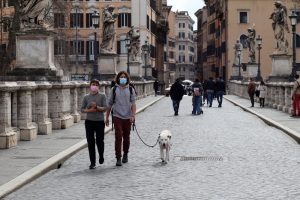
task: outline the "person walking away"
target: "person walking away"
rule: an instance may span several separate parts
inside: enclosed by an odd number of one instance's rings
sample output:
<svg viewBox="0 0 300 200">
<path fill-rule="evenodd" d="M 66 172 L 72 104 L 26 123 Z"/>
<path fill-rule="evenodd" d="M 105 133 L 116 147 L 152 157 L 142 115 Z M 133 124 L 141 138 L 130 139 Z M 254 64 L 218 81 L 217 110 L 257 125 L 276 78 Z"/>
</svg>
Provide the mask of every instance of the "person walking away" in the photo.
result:
<svg viewBox="0 0 300 200">
<path fill-rule="evenodd" d="M 209 77 L 209 80 L 207 81 L 206 88 L 207 92 L 208 106 L 211 107 L 212 107 L 213 100 L 214 96 L 215 87 L 215 83 L 212 77 Z"/>
<path fill-rule="evenodd" d="M 260 107 L 264 107 L 265 100 L 267 89 L 266 85 L 265 85 L 264 81 L 261 81 L 257 89 L 259 92 L 259 97 Z"/>
<path fill-rule="evenodd" d="M 192 87 L 193 95 L 193 109 L 192 114 L 194 115 L 198 115 L 203 114 L 203 111 L 201 107 L 202 105 L 202 100 L 203 88 L 199 80 L 199 79 L 196 78 L 194 83 L 193 83 L 191 87 Z"/>
<path fill-rule="evenodd" d="M 250 98 L 251 103 L 251 107 L 254 107 L 254 98 L 255 90 L 256 86 L 253 78 L 250 78 L 250 81 L 248 85 L 248 94 Z"/>
<path fill-rule="evenodd" d="M 99 80 L 93 79 L 90 83 L 90 93 L 83 98 L 83 102 L 81 108 L 81 112 L 87 113 L 85 123 L 86 136 L 87 140 L 89 155 L 90 160 L 90 164 L 89 169 L 96 169 L 96 163 L 95 142 L 95 132 L 96 134 L 96 142 L 99 155 L 99 163 L 102 164 L 104 163 L 104 132 L 105 128 L 104 119 L 104 113 L 107 108 L 106 98 L 105 94 L 99 93 Z"/>
<path fill-rule="evenodd" d="M 155 92 L 155 96 L 159 95 L 158 94 L 159 83 L 156 79 L 153 84 L 153 87 Z"/>
<path fill-rule="evenodd" d="M 293 112 L 292 116 L 298 116 L 299 118 L 300 114 L 300 80 L 299 75 L 296 75 L 296 80 L 295 80 L 292 92 L 293 108 Z"/>
<path fill-rule="evenodd" d="M 221 78 L 223 77 L 219 77 L 216 82 L 216 96 L 218 103 L 218 107 L 222 107 L 222 104 L 223 96 L 226 92 L 225 83 L 223 79 Z"/>
<path fill-rule="evenodd" d="M 124 71 L 120 71 L 115 78 L 115 82 L 116 84 L 114 88 L 112 88 L 110 97 L 108 103 L 108 107 L 106 115 L 106 126 L 109 126 L 109 115 L 113 109 L 112 118 L 112 122 L 115 128 L 115 156 L 117 161 L 115 166 L 122 166 L 122 163 L 128 163 L 128 156 L 130 144 L 130 133 L 132 122 L 133 124 L 135 120 L 136 108 L 136 97 L 133 87 L 129 86 L 130 80 L 128 73 Z M 123 148 L 123 158 L 122 155 L 122 146 Z"/>
<path fill-rule="evenodd" d="M 207 86 L 206 88 L 207 84 L 207 80 L 204 80 L 202 86 L 203 84 L 203 91 L 204 89 L 203 98 L 203 104 L 204 106 L 206 100 L 207 104 L 208 105 L 207 90 Z"/>
<path fill-rule="evenodd" d="M 180 80 L 181 79 L 176 79 L 175 83 L 171 86 L 170 92 L 170 96 L 172 100 L 173 104 L 174 114 L 176 117 L 178 114 L 180 104 L 180 100 L 181 101 L 184 94 L 184 87 L 181 85 Z"/>
</svg>

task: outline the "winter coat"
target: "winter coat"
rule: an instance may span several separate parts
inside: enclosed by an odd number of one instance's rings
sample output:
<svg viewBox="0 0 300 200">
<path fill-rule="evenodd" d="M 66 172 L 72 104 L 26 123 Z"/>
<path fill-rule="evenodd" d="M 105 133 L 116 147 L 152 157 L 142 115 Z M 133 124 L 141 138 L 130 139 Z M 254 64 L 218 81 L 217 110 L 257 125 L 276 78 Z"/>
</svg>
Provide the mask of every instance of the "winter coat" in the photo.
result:
<svg viewBox="0 0 300 200">
<path fill-rule="evenodd" d="M 191 85 L 193 86 L 191 86 L 193 91 L 196 91 L 193 89 L 198 88 L 199 90 L 200 96 L 204 95 L 203 94 L 203 88 L 200 82 L 196 82 Z M 195 95 L 194 93 L 193 95 Z"/>
<path fill-rule="evenodd" d="M 260 91 L 259 96 L 259 98 L 265 98 L 266 97 L 267 89 L 266 85 L 259 85 L 257 89 L 258 90 Z"/>
<path fill-rule="evenodd" d="M 255 92 L 255 90 L 256 86 L 254 81 L 251 81 L 248 86 L 248 93 L 249 95 L 253 95 Z"/>
<path fill-rule="evenodd" d="M 179 82 L 175 82 L 171 87 L 170 92 L 170 96 L 172 100 L 181 100 L 184 94 L 184 88 Z"/>
</svg>

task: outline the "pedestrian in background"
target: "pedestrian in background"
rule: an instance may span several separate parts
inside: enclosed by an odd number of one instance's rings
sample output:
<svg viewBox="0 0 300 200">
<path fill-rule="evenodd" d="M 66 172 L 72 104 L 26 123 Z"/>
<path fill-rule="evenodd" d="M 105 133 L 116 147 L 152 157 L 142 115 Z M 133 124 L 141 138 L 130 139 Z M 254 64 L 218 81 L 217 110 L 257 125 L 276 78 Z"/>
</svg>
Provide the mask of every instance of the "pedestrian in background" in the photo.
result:
<svg viewBox="0 0 300 200">
<path fill-rule="evenodd" d="M 216 96 L 218 103 L 218 107 L 222 107 L 223 94 L 224 95 L 226 91 L 225 83 L 223 79 L 221 78 L 223 77 L 219 77 L 216 81 Z"/>
<path fill-rule="evenodd" d="M 202 106 L 202 102 L 203 88 L 199 80 L 199 79 L 196 78 L 194 83 L 193 83 L 191 87 L 192 87 L 193 95 L 192 102 L 193 100 L 193 109 L 192 114 L 194 115 L 198 115 L 203 114 L 203 111 L 201 107 Z"/>
<path fill-rule="evenodd" d="M 211 107 L 212 107 L 213 100 L 215 91 L 215 82 L 212 77 L 209 77 L 209 79 L 206 84 L 207 97 L 208 101 L 208 106 Z"/>
<path fill-rule="evenodd" d="M 172 100 L 174 112 L 174 115 L 177 116 L 178 114 L 180 104 L 180 100 L 181 101 L 184 94 L 184 88 L 180 82 L 180 79 L 176 79 L 175 83 L 171 86 L 170 92 L 170 96 Z"/>
<path fill-rule="evenodd" d="M 296 75 L 296 80 L 295 80 L 292 92 L 293 108 L 293 112 L 292 116 L 300 116 L 300 80 L 299 75 Z"/>
<path fill-rule="evenodd" d="M 105 127 L 104 118 L 104 113 L 107 108 L 106 98 L 105 94 L 99 93 L 99 80 L 93 79 L 90 83 L 90 93 L 86 95 L 83 99 L 82 107 L 80 112 L 87 113 L 85 123 L 86 135 L 88 147 L 90 162 L 89 169 L 95 169 L 96 165 L 95 141 L 95 132 L 96 134 L 96 142 L 99 155 L 99 163 L 102 164 L 104 163 L 104 131 Z"/>
<path fill-rule="evenodd" d="M 254 107 L 254 97 L 255 93 L 256 85 L 253 78 L 250 78 L 250 80 L 248 86 L 248 94 L 250 98 L 251 103 L 251 107 Z"/>
<path fill-rule="evenodd" d="M 158 79 L 156 79 L 153 84 L 153 87 L 155 92 L 155 96 L 159 95 L 158 94 L 159 82 L 156 80 Z"/>
<path fill-rule="evenodd" d="M 115 156 L 117 160 L 116 166 L 122 166 L 122 163 L 128 163 L 128 155 L 130 144 L 130 134 L 132 122 L 133 124 L 135 120 L 136 108 L 136 97 L 134 89 L 130 85 L 129 87 L 130 79 L 128 73 L 124 71 L 120 71 L 115 78 L 115 84 L 116 82 L 115 88 L 112 88 L 111 93 L 108 104 L 108 109 L 106 115 L 106 126 L 109 126 L 109 116 L 113 108 L 113 118 L 112 122 L 115 128 Z M 122 145 L 123 147 L 123 158 L 122 155 Z"/>
<path fill-rule="evenodd" d="M 260 107 L 264 107 L 265 100 L 267 89 L 266 85 L 265 85 L 264 81 L 261 81 L 257 89 L 259 92 L 259 97 Z"/>
</svg>

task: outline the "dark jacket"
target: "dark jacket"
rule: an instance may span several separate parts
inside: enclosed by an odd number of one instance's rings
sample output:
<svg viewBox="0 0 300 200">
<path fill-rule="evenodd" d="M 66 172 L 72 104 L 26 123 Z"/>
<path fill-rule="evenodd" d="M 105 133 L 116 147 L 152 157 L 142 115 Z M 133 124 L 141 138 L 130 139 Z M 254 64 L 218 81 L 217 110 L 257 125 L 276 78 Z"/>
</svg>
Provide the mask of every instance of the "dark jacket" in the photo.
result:
<svg viewBox="0 0 300 200">
<path fill-rule="evenodd" d="M 194 82 L 191 87 L 192 87 L 193 92 L 194 90 L 194 88 L 199 88 L 200 95 L 203 95 L 203 88 L 201 83 L 199 82 Z"/>
<path fill-rule="evenodd" d="M 220 79 L 221 80 L 217 80 L 216 83 L 216 91 L 221 91 L 225 92 L 225 82 L 224 81 Z"/>
<path fill-rule="evenodd" d="M 248 85 L 248 94 L 253 95 L 255 93 L 256 85 L 254 81 L 250 81 Z"/>
<path fill-rule="evenodd" d="M 172 100 L 181 100 L 184 94 L 184 87 L 179 83 L 181 82 L 176 81 L 171 87 L 170 92 L 170 96 Z"/>
<path fill-rule="evenodd" d="M 213 80 L 209 79 L 206 84 L 206 90 L 215 90 L 215 82 Z"/>
</svg>

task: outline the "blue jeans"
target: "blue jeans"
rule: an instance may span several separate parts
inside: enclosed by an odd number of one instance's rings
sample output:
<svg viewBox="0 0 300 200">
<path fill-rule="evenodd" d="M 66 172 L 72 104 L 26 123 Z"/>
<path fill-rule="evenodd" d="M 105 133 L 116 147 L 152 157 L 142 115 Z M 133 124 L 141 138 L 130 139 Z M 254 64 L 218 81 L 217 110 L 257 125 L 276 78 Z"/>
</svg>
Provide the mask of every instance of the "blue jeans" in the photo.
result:
<svg viewBox="0 0 300 200">
<path fill-rule="evenodd" d="M 202 96 L 194 96 L 193 99 L 194 97 L 193 102 L 193 109 L 192 114 L 196 114 L 199 115 L 202 110 L 201 108 L 202 102 Z"/>
<path fill-rule="evenodd" d="M 177 113 L 178 113 L 180 102 L 182 100 L 172 100 L 173 104 L 174 112 Z"/>
<path fill-rule="evenodd" d="M 207 90 L 207 98 L 209 107 L 213 106 L 212 105 L 213 100 L 214 90 Z"/>
<path fill-rule="evenodd" d="M 219 103 L 219 107 L 223 106 L 222 105 L 222 101 L 224 93 L 224 91 L 217 91 L 216 95 L 218 103 Z"/>
</svg>

